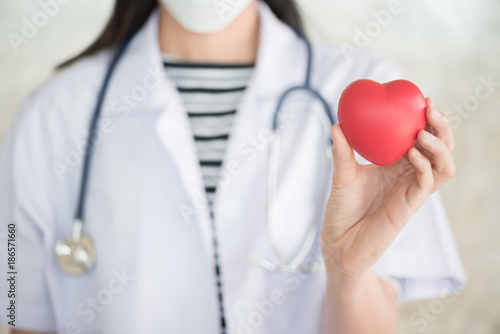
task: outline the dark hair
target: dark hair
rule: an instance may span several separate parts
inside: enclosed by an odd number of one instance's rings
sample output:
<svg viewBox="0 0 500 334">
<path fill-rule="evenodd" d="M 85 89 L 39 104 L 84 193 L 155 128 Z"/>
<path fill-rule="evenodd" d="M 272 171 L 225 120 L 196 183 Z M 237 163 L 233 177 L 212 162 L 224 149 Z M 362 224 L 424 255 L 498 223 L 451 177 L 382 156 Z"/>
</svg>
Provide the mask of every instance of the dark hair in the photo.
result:
<svg viewBox="0 0 500 334">
<path fill-rule="evenodd" d="M 129 34 L 140 29 L 157 5 L 157 0 L 116 0 L 113 12 L 109 20 L 104 29 L 97 39 L 81 53 L 58 66 L 60 68 L 70 64 L 79 59 L 96 53 L 106 48 L 118 46 Z M 294 29 L 301 32 L 303 31 L 302 22 L 296 5 L 293 0 L 264 0 L 279 19 L 290 26 Z"/>
</svg>

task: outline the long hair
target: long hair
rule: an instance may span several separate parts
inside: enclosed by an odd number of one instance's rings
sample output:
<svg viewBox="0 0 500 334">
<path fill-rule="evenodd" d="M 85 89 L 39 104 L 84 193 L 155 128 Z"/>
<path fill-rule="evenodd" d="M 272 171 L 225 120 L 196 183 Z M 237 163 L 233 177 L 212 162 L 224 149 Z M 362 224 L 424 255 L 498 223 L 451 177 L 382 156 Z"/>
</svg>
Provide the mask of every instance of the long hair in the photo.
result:
<svg viewBox="0 0 500 334">
<path fill-rule="evenodd" d="M 115 47 L 121 44 L 126 37 L 133 32 L 138 30 L 146 21 L 152 12 L 157 6 L 157 0 L 116 0 L 113 12 L 102 33 L 98 36 L 96 40 L 82 52 L 74 57 L 59 65 L 58 69 L 70 64 L 81 58 L 92 55 L 100 51 L 109 47 Z M 302 22 L 296 5 L 293 0 L 263 0 L 270 8 L 279 19 L 294 29 L 301 32 L 303 31 Z"/>
</svg>

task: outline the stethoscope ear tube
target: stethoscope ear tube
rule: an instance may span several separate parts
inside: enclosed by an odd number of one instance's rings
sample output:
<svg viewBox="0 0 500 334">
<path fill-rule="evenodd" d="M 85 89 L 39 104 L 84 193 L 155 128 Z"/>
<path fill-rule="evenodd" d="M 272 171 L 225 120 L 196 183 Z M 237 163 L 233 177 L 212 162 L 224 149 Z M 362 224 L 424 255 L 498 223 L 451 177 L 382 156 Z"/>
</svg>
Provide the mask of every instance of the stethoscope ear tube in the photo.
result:
<svg viewBox="0 0 500 334">
<path fill-rule="evenodd" d="M 295 86 L 288 89 L 284 92 L 278 101 L 272 121 L 272 135 L 269 148 L 267 179 L 267 209 L 267 232 L 271 248 L 278 261 L 278 264 L 273 263 L 254 254 L 250 255 L 250 261 L 262 267 L 267 270 L 277 272 L 323 272 L 324 264 L 320 262 L 316 263 L 312 266 L 308 267 L 301 266 L 313 247 L 319 228 L 319 224 L 312 221 L 302 246 L 295 256 L 291 261 L 286 260 L 279 249 L 273 235 L 272 224 L 276 221 L 275 202 L 278 186 L 279 158 L 280 143 L 279 126 L 279 116 L 282 108 L 286 100 L 293 92 L 302 91 L 306 92 L 312 95 L 314 99 L 319 100 L 331 125 L 338 123 L 329 105 L 322 95 L 316 90 L 311 87 L 310 79 L 312 64 L 312 48 L 310 42 L 299 32 L 297 32 L 298 36 L 305 41 L 307 52 L 307 64 L 305 80 L 303 86 Z M 329 148 L 326 153 L 327 157 L 331 157 Z M 324 124 L 324 118 L 320 116 L 320 121 Z M 332 142 L 332 137 L 328 136 L 330 145 Z"/>
<path fill-rule="evenodd" d="M 306 47 L 306 51 L 307 55 L 305 79 L 303 85 L 294 86 L 286 90 L 281 96 L 278 101 L 272 122 L 272 130 L 275 131 L 277 130 L 279 126 L 278 121 L 280 112 L 287 97 L 293 92 L 301 90 L 310 93 L 313 97 L 321 102 L 322 106 L 330 121 L 332 125 L 337 124 L 338 121 L 330 106 L 320 92 L 312 88 L 311 81 L 312 64 L 313 56 L 312 46 L 309 40 L 299 31 L 295 31 L 298 37 L 304 41 Z"/>
<path fill-rule="evenodd" d="M 274 263 L 268 260 L 258 257 L 255 253 L 250 256 L 250 261 L 260 266 L 269 271 L 278 272 L 309 272 L 320 273 L 324 272 L 324 264 L 320 262 L 315 263 L 311 266 L 305 267 L 301 265 L 309 254 L 313 246 L 320 228 L 319 223 L 312 221 L 308 229 L 307 234 L 300 249 L 292 260 L 288 261 L 282 254 L 274 237 L 272 226 L 276 219 L 276 200 L 278 185 L 279 163 L 280 141 L 280 135 L 278 131 L 273 131 L 271 138 L 269 149 L 267 177 L 267 192 L 266 196 L 267 224 L 267 233 L 271 248 L 279 263 Z M 329 140 L 327 144 L 326 155 L 327 159 L 331 160 L 330 144 L 331 138 L 329 135 Z M 326 117 L 322 116 L 319 120 L 323 119 L 322 123 L 326 122 Z"/>
<path fill-rule="evenodd" d="M 287 261 L 282 255 L 277 246 L 277 242 L 274 238 L 274 234 L 271 227 L 276 218 L 275 206 L 275 199 L 277 195 L 278 179 L 279 157 L 280 135 L 276 132 L 272 132 L 269 150 L 268 159 L 267 182 L 267 196 L 266 200 L 267 220 L 267 231 L 269 242 L 274 253 L 280 263 L 286 263 Z"/>
<path fill-rule="evenodd" d="M 287 261 L 278 248 L 278 244 L 274 238 L 274 234 L 272 228 L 273 222 L 276 222 L 276 206 L 275 200 L 277 195 L 279 166 L 279 155 L 280 137 L 279 133 L 274 132 L 270 143 L 269 154 L 269 160 L 267 182 L 267 210 L 268 214 L 267 219 L 267 231 L 270 244 L 273 251 L 279 262 L 277 266 L 283 268 L 280 270 L 296 271 L 306 258 L 312 248 L 319 229 L 318 223 L 312 221 L 308 229 L 306 237 L 300 249 L 291 261 Z M 263 261 L 268 263 L 267 268 L 272 263 L 265 260 Z"/>
</svg>

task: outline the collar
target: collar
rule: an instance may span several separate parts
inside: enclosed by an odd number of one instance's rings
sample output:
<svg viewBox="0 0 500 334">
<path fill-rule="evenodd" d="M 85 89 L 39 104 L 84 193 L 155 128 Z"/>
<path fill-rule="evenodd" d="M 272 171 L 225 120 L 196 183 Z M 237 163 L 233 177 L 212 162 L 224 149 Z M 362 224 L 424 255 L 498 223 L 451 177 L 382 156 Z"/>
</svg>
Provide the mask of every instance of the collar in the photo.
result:
<svg viewBox="0 0 500 334">
<path fill-rule="evenodd" d="M 166 77 L 163 65 L 158 36 L 160 13 L 156 8 L 143 26 L 136 34 L 118 64 L 110 84 L 104 103 L 103 113 L 121 111 L 126 109 L 131 112 L 142 110 L 162 109 L 172 102 L 172 94 L 167 93 L 175 91 L 175 84 Z M 304 43 L 291 28 L 278 19 L 264 2 L 258 0 L 257 4 L 259 13 L 260 25 L 258 52 L 253 75 L 247 87 L 248 94 L 259 100 L 279 97 L 289 86 L 301 84 L 304 79 L 306 68 L 306 53 Z"/>
<path fill-rule="evenodd" d="M 103 115 L 119 112 L 122 118 L 131 117 L 134 113 L 151 112 L 158 112 L 159 116 L 155 124 L 155 131 L 171 162 L 176 165 L 186 196 L 180 196 L 181 204 L 191 208 L 198 208 L 197 201 L 205 193 L 195 145 L 193 141 L 188 118 L 174 83 L 166 76 L 158 43 L 159 11 L 155 10 L 145 24 L 134 36 L 117 67 L 109 87 L 103 106 Z M 305 49 L 303 43 L 290 28 L 278 20 L 264 2 L 258 2 L 260 29 L 258 53 L 253 75 L 243 97 L 238 119 L 235 125 L 234 135 L 226 150 L 226 158 L 243 160 L 243 156 L 238 153 L 238 144 L 244 141 L 247 136 L 259 129 L 270 126 L 277 99 L 290 85 L 298 85 L 303 81 L 306 65 Z M 198 221 L 203 242 L 207 250 L 207 256 L 212 253 L 211 227 L 208 206 L 202 206 L 195 215 L 185 219 Z M 219 197 L 231 195 L 227 189 L 219 189 Z"/>
</svg>

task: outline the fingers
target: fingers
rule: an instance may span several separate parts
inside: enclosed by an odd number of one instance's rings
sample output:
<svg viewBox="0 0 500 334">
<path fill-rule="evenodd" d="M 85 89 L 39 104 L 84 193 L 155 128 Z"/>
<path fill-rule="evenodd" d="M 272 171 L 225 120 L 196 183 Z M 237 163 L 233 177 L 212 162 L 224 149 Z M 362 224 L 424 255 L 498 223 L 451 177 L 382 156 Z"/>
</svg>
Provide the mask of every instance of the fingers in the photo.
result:
<svg viewBox="0 0 500 334">
<path fill-rule="evenodd" d="M 427 121 L 432 127 L 435 131 L 433 131 L 434 135 L 440 138 L 446 145 L 451 152 L 454 147 L 454 141 L 452 132 L 451 127 L 446 116 L 435 108 L 433 101 L 429 98 L 427 98 L 427 104 L 426 115 Z"/>
<path fill-rule="evenodd" d="M 451 153 L 449 149 L 442 139 L 439 138 L 424 130 L 421 130 L 417 136 L 418 143 L 429 153 L 428 157 L 433 167 L 435 180 L 434 183 L 437 188 L 441 187 L 446 182 L 454 176 L 456 169 Z"/>
<path fill-rule="evenodd" d="M 411 184 L 406 195 L 407 202 L 411 211 L 414 212 L 420 207 L 431 192 L 434 185 L 434 177 L 431 163 L 428 158 L 421 154 L 417 148 L 413 147 L 408 151 L 408 159 L 414 167 L 416 172 L 416 181 Z"/>
<path fill-rule="evenodd" d="M 340 126 L 336 124 L 332 126 L 332 132 L 333 146 L 332 151 L 334 166 L 334 173 L 339 176 L 346 177 L 352 176 L 356 171 L 357 163 L 353 150 L 347 141 Z"/>
</svg>

